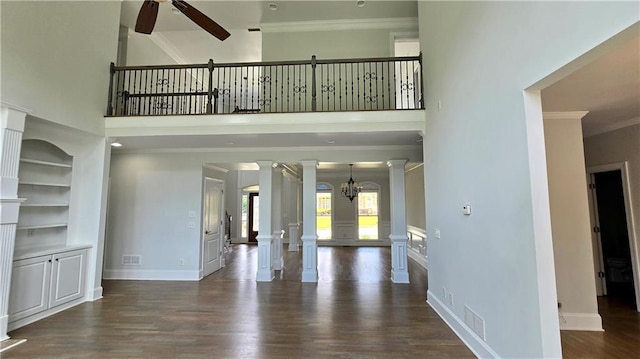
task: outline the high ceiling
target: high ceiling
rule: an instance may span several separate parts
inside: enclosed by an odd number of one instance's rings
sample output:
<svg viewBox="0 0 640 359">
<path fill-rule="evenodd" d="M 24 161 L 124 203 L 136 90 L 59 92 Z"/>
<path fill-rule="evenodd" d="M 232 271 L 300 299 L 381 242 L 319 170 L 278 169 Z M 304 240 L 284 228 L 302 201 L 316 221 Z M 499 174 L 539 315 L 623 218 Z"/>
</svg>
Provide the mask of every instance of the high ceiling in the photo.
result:
<svg viewBox="0 0 640 359">
<path fill-rule="evenodd" d="M 303 0 L 294 1 L 288 0 L 284 1 L 270 0 L 258 1 L 248 0 L 222 1 L 188 0 L 189 3 L 227 29 L 237 29 L 260 28 L 260 23 L 306 21 L 348 19 L 392 18 L 403 17 L 417 17 L 417 1 L 391 0 L 384 1 L 374 0 L 365 1 L 365 6 L 358 7 L 355 0 L 325 0 L 321 1 Z M 160 4 L 158 17 L 154 31 L 162 32 L 169 31 L 180 31 L 199 30 L 198 26 L 181 14 L 175 14 L 171 11 L 172 7 L 170 0 Z M 121 16 L 121 23 L 128 27 L 133 28 L 143 0 L 125 0 L 122 5 Z M 270 10 L 269 3 L 277 4 L 277 10 Z"/>
<path fill-rule="evenodd" d="M 260 33 L 248 32 L 247 28 L 258 28 L 264 23 L 349 19 L 406 17 L 417 17 L 417 1 L 389 1 L 367 0 L 364 7 L 358 7 L 355 0 L 293 1 L 209 1 L 189 0 L 190 3 L 231 31 L 232 37 L 221 43 L 200 29 L 181 13 L 175 14 L 171 11 L 173 7 L 170 1 L 161 3 L 158 18 L 154 32 L 159 34 L 188 60 L 194 63 L 204 63 L 215 53 L 215 62 L 260 61 L 261 46 Z M 640 35 L 542 91 L 543 111 L 590 111 L 583 121 L 584 135 L 596 133 L 619 123 L 627 123 L 640 117 Z M 125 0 L 122 5 L 121 24 L 133 28 L 142 0 Z M 277 11 L 269 10 L 269 3 L 277 4 Z M 240 138 L 235 141 L 226 141 L 240 143 L 244 140 Z"/>
<path fill-rule="evenodd" d="M 586 136 L 600 132 L 605 129 L 610 129 L 617 123 L 628 123 L 638 118 L 640 124 L 640 35 L 635 38 L 621 45 L 605 55 L 583 67 L 542 91 L 543 112 L 566 111 L 590 111 L 583 119 L 583 131 Z"/>
</svg>

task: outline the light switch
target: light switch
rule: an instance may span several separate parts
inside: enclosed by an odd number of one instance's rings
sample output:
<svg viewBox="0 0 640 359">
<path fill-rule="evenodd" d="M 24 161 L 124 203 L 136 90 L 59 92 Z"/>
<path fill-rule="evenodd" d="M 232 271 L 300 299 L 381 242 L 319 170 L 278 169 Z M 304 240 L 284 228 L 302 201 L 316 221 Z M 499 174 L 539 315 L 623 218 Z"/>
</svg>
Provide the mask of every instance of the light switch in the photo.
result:
<svg viewBox="0 0 640 359">
<path fill-rule="evenodd" d="M 194 218 L 195 216 L 195 211 L 191 210 L 189 211 L 188 212 L 188 217 L 190 218 Z"/>
<path fill-rule="evenodd" d="M 441 237 L 441 233 L 439 229 L 434 229 L 434 238 L 436 239 L 440 239 Z"/>
</svg>

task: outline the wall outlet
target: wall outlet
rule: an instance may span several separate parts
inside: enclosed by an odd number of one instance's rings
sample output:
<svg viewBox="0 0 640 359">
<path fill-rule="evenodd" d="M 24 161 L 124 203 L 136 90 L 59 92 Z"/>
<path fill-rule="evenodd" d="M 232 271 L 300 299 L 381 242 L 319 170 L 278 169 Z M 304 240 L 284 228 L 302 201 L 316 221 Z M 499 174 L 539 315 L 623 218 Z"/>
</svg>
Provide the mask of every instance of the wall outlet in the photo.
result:
<svg viewBox="0 0 640 359">
<path fill-rule="evenodd" d="M 440 239 L 441 237 L 441 231 L 438 229 L 434 229 L 434 238 L 436 239 Z"/>
<path fill-rule="evenodd" d="M 179 261 L 180 266 L 183 266 L 184 264 L 184 260 L 182 257 Z"/>
<path fill-rule="evenodd" d="M 189 221 L 187 225 L 187 228 L 191 229 L 195 228 L 195 222 L 193 221 Z"/>
</svg>

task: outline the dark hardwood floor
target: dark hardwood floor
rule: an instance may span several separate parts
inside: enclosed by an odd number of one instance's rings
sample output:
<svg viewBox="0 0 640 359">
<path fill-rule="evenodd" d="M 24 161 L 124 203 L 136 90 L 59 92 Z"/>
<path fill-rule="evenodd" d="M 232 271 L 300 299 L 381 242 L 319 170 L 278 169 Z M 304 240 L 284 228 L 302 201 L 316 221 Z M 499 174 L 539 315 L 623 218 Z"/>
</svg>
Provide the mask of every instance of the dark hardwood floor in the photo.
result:
<svg viewBox="0 0 640 359">
<path fill-rule="evenodd" d="M 411 285 L 393 284 L 390 280 L 390 248 L 354 248 L 320 247 L 318 256 L 319 283 L 300 283 L 301 252 L 285 252 L 285 269 L 270 283 L 255 283 L 257 246 L 235 245 L 232 250 L 226 267 L 199 282 L 104 281 L 104 299 L 83 304 L 10 333 L 13 338 L 27 338 L 28 342 L 2 354 L 2 358 L 305 358 L 470 358 L 475 357 L 426 303 L 426 272 L 410 260 Z"/>
<path fill-rule="evenodd" d="M 613 298 L 599 297 L 598 302 L 599 312 L 602 318 L 604 332 L 566 331 L 561 331 L 564 358 L 594 358 L 623 359 L 640 358 L 640 314 L 635 309 L 633 305 Z"/>
</svg>

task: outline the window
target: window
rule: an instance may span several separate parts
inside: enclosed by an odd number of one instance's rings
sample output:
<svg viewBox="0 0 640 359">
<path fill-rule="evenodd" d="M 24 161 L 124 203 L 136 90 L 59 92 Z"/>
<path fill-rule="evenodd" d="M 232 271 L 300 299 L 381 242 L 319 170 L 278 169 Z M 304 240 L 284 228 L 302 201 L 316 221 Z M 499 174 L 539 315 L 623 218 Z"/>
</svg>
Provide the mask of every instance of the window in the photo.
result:
<svg viewBox="0 0 640 359">
<path fill-rule="evenodd" d="M 316 200 L 317 198 L 316 207 L 316 230 L 319 240 L 328 240 L 332 239 L 332 192 L 333 188 L 331 185 L 323 183 L 317 183 Z"/>
<path fill-rule="evenodd" d="M 379 240 L 379 207 L 378 203 L 379 197 L 379 186 L 374 183 L 363 183 L 363 190 L 358 196 L 358 203 L 357 207 L 358 219 L 358 238 L 361 240 Z"/>
<path fill-rule="evenodd" d="M 247 238 L 248 234 L 248 194 L 244 193 L 242 196 L 241 205 L 241 238 Z"/>
</svg>

